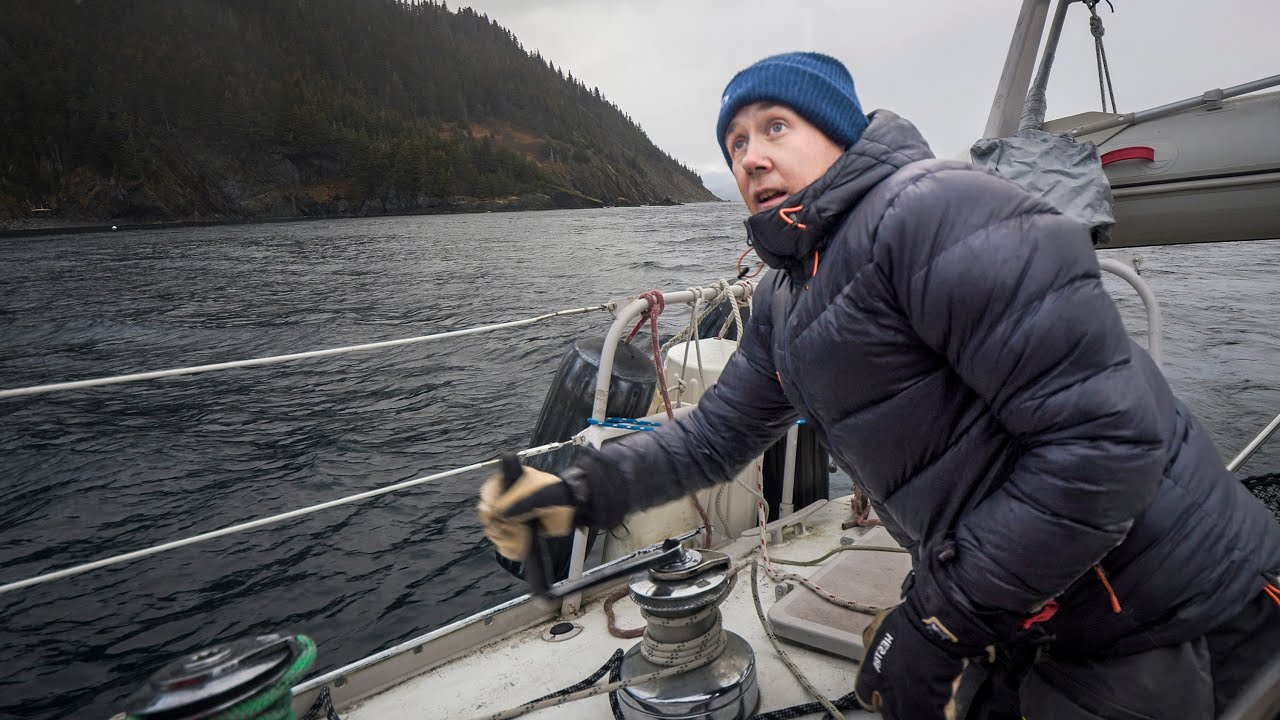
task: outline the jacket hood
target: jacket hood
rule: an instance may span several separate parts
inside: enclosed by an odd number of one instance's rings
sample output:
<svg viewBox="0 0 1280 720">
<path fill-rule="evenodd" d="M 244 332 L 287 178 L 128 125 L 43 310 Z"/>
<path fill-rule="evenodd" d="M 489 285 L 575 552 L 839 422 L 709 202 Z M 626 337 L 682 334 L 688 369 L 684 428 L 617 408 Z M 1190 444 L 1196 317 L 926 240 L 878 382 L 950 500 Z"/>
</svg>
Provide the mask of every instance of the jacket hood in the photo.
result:
<svg viewBox="0 0 1280 720">
<path fill-rule="evenodd" d="M 823 176 L 789 198 L 785 208 L 780 207 L 757 213 L 746 220 L 748 242 L 764 262 L 789 274 L 800 270 L 814 252 L 823 250 L 831 233 L 850 210 L 879 183 L 907 164 L 934 157 L 927 143 L 912 123 L 887 110 L 876 110 L 869 115 L 870 124 L 859 140 L 842 155 Z"/>
</svg>

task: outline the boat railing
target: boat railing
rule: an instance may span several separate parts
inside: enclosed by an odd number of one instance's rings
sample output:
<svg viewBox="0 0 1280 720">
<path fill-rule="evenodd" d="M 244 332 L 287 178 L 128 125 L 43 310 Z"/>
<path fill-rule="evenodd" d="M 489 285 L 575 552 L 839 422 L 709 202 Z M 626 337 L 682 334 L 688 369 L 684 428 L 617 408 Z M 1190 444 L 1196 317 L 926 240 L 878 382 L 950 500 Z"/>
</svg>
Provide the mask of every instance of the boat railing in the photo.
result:
<svg viewBox="0 0 1280 720">
<path fill-rule="evenodd" d="M 1280 427 L 1280 414 L 1277 414 L 1262 430 L 1254 439 L 1243 448 L 1239 454 L 1228 463 L 1227 468 L 1229 471 L 1234 472 L 1256 452 Z"/>
<path fill-rule="evenodd" d="M 1150 286 L 1139 274 L 1135 268 L 1119 260 L 1112 258 L 1099 257 L 1099 265 L 1102 270 L 1117 276 L 1129 283 L 1138 294 L 1144 305 L 1147 315 L 1148 352 L 1159 367 L 1163 365 L 1163 332 L 1162 319 L 1158 303 Z"/>
<path fill-rule="evenodd" d="M 551 319 L 593 312 L 612 311 L 617 315 L 616 326 L 643 313 L 648 302 L 626 299 L 604 304 L 551 312 L 520 320 L 490 324 L 420 336 L 334 348 L 235 361 L 0 390 L 0 399 L 14 398 L 237 368 L 275 364 L 298 360 L 388 348 L 523 327 Z M 221 537 L 260 528 L 343 505 L 355 503 L 473 471 L 497 466 L 500 460 L 494 459 L 404 481 L 286 512 L 251 520 L 203 533 L 2 584 L 0 594 L 71 577 L 102 568 L 132 561 Z M 671 301 L 697 304 L 726 294 L 735 298 L 749 297 L 750 284 L 734 285 L 719 282 L 716 286 L 669 293 L 665 297 Z M 580 433 L 573 438 L 522 450 L 517 454 L 524 458 L 548 453 L 570 445 L 587 442 L 588 433 Z M 601 365 L 611 368 L 615 347 L 607 346 L 608 364 Z M 628 430 L 610 429 L 610 434 L 632 432 Z M 581 576 L 582 568 L 579 562 L 577 577 Z M 619 332 L 612 336 L 616 344 Z"/>
</svg>

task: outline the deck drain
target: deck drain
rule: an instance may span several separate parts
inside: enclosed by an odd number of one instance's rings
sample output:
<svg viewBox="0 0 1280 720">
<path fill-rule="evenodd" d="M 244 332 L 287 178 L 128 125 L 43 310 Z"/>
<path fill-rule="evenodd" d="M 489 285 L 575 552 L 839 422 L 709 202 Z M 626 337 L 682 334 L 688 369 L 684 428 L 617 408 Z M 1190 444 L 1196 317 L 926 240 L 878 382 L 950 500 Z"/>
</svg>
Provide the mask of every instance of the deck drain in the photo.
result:
<svg viewBox="0 0 1280 720">
<path fill-rule="evenodd" d="M 544 640 L 552 642 L 558 642 L 566 640 L 576 636 L 582 631 L 583 627 L 578 624 L 570 622 L 558 622 L 546 630 L 542 636 Z"/>
</svg>

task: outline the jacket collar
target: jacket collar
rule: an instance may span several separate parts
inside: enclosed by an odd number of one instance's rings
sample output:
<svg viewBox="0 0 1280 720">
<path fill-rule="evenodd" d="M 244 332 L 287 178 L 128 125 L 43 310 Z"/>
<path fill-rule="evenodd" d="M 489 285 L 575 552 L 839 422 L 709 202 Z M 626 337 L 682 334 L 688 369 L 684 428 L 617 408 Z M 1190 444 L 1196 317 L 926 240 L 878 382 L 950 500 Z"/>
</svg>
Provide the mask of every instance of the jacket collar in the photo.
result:
<svg viewBox="0 0 1280 720">
<path fill-rule="evenodd" d="M 931 150 L 917 129 L 908 121 L 887 110 L 877 110 L 869 115 L 870 123 L 859 140 L 842 155 L 822 177 L 792 196 L 780 207 L 757 213 L 745 221 L 749 242 L 764 262 L 793 276 L 807 277 L 808 258 L 824 249 L 831 234 L 846 214 L 881 181 L 909 163 L 934 157 Z"/>
</svg>

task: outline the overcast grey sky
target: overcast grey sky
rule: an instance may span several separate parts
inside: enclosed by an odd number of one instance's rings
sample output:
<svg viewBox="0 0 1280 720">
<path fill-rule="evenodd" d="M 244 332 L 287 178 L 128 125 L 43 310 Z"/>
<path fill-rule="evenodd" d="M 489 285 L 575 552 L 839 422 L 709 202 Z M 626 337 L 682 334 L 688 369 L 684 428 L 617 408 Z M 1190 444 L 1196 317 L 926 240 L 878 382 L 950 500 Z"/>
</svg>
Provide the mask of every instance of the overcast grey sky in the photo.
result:
<svg viewBox="0 0 1280 720">
<path fill-rule="evenodd" d="M 712 191 L 737 199 L 713 134 L 720 92 L 735 72 L 766 55 L 794 50 L 821 51 L 843 60 L 852 72 L 864 109 L 888 108 L 916 122 L 939 156 L 954 157 L 982 133 L 1021 0 L 734 0 L 460 0 L 452 9 L 468 5 L 512 30 L 527 50 L 534 50 L 603 93 L 636 121 L 657 145 L 701 174 Z M 1117 101 L 1122 112 L 1135 111 L 1280 73 L 1280 2 L 1271 0 L 1115 0 L 1116 13 L 1099 4 Z M 1069 12 L 1049 91 L 1049 118 L 1101 109 L 1088 9 L 1078 3 Z"/>
</svg>

